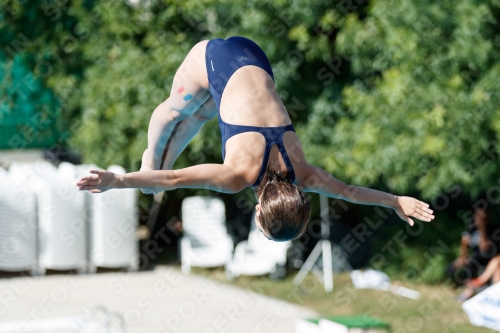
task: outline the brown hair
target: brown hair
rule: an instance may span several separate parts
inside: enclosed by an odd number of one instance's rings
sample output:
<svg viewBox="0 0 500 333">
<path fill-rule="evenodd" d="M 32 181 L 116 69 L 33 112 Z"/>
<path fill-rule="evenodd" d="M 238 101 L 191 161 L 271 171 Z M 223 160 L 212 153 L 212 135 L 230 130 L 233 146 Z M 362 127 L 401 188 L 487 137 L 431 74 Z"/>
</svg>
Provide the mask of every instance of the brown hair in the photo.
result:
<svg viewBox="0 0 500 333">
<path fill-rule="evenodd" d="M 274 241 L 284 241 L 298 238 L 305 232 L 310 215 L 310 205 L 308 200 L 304 193 L 295 185 L 291 183 L 290 179 L 279 172 L 277 173 L 270 171 L 268 166 L 267 174 L 268 179 L 261 193 L 260 202 L 260 222 L 261 226 L 269 235 Z"/>
</svg>

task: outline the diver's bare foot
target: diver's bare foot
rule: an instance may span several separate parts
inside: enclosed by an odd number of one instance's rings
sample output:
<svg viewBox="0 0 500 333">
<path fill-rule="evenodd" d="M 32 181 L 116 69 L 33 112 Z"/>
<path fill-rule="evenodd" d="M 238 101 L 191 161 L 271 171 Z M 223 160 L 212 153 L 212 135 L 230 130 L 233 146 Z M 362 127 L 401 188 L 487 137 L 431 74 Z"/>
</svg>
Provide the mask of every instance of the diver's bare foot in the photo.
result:
<svg viewBox="0 0 500 333">
<path fill-rule="evenodd" d="M 147 148 L 143 154 L 141 167 L 139 171 L 149 171 L 156 170 L 158 169 L 154 168 L 154 164 L 150 159 L 149 153 Z M 161 191 L 150 189 L 139 189 L 145 194 L 151 194 L 155 195 L 161 192 Z"/>
<path fill-rule="evenodd" d="M 148 149 L 146 149 L 143 154 L 142 158 L 142 162 L 140 170 L 141 171 L 159 170 L 159 166 L 157 167 L 155 167 L 155 162 L 153 156 L 150 154 Z"/>
</svg>

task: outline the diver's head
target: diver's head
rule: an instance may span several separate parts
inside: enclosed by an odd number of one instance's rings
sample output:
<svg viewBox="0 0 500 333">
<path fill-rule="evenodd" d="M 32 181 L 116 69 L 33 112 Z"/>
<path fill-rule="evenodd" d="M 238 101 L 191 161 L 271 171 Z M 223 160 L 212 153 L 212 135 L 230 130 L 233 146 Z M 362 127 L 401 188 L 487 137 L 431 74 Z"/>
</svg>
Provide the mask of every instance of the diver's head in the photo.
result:
<svg viewBox="0 0 500 333">
<path fill-rule="evenodd" d="M 299 237 L 305 232 L 310 215 L 310 204 L 304 193 L 288 179 L 280 173 L 276 173 L 268 169 L 267 173 L 268 179 L 261 192 L 259 202 L 256 207 L 257 212 L 255 217 L 257 228 L 261 230 L 266 237 L 272 240 L 279 241 L 285 241 L 295 239 Z"/>
</svg>

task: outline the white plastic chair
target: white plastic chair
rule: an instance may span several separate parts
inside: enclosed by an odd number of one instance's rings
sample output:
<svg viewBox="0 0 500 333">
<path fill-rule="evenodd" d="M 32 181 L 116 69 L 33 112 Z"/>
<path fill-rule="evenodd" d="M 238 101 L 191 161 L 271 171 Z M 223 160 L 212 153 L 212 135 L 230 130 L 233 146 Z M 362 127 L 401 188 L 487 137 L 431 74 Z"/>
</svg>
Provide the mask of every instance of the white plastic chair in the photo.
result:
<svg viewBox="0 0 500 333">
<path fill-rule="evenodd" d="M 14 175 L 8 172 L 4 169 L 0 167 L 0 270 L 9 271 L 18 271 L 31 270 L 34 274 L 37 262 L 36 235 L 37 235 L 36 206 L 35 194 L 30 188 L 22 185 L 20 183 L 24 184 L 23 173 L 24 173 L 18 164 L 13 164 Z"/>
<path fill-rule="evenodd" d="M 226 274 L 228 279 L 232 279 L 242 275 L 249 275 L 253 276 L 269 274 L 273 278 L 284 276 L 286 262 L 287 250 L 291 245 L 291 241 L 277 242 L 267 239 L 257 228 L 255 222 L 255 211 L 254 211 L 251 224 L 249 237 L 247 241 L 243 241 L 237 244 L 233 258 L 226 266 Z"/>
<path fill-rule="evenodd" d="M 186 198 L 182 201 L 182 222 L 184 234 L 181 240 L 181 262 L 182 272 L 186 274 L 189 273 L 192 266 L 201 267 L 212 267 L 223 266 L 231 259 L 234 245 L 232 240 L 227 233 L 224 202 L 219 198 L 215 197 L 207 197 L 195 196 Z"/>
<path fill-rule="evenodd" d="M 112 189 L 103 193 L 91 195 L 90 226 L 90 272 L 95 271 L 97 267 L 114 268 L 127 267 L 131 270 L 136 270 L 138 267 L 138 250 L 139 244 L 136 235 L 136 231 L 138 227 L 138 194 L 136 189 Z M 122 166 L 112 165 L 107 170 L 117 174 L 125 174 L 126 170 Z M 79 168 L 83 175 L 88 175 L 90 170 L 99 168 L 91 166 L 83 166 Z"/>
</svg>

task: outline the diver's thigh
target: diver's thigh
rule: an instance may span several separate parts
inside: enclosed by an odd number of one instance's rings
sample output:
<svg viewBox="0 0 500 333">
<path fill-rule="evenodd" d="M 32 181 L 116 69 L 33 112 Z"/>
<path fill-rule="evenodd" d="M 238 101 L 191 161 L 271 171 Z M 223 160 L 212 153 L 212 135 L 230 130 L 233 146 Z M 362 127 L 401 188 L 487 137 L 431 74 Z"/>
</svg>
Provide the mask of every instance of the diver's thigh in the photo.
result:
<svg viewBox="0 0 500 333">
<path fill-rule="evenodd" d="M 192 115 L 205 103 L 210 96 L 208 89 L 208 82 L 205 63 L 205 50 L 207 41 L 203 41 L 196 44 L 190 51 L 178 69 L 174 77 L 169 99 L 169 103 L 172 109 L 176 110 L 183 115 Z"/>
</svg>

